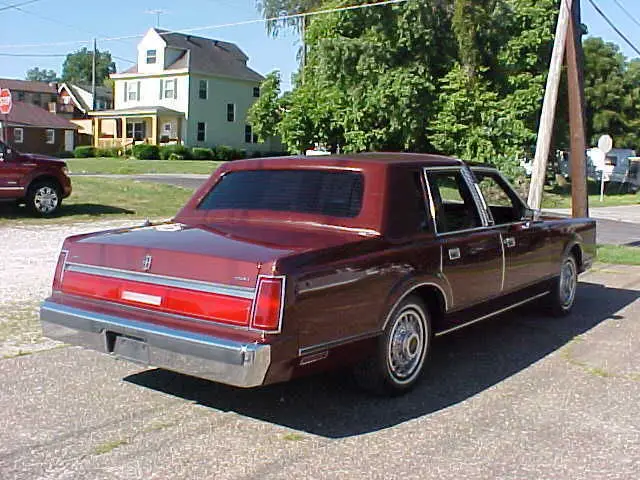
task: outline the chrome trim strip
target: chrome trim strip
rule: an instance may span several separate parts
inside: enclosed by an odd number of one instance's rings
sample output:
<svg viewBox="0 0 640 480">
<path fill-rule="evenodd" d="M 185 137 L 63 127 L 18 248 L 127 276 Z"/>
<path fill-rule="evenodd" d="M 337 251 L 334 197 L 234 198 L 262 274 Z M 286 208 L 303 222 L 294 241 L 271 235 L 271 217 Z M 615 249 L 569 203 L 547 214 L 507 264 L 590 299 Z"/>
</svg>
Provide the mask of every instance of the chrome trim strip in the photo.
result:
<svg viewBox="0 0 640 480">
<path fill-rule="evenodd" d="M 319 352 L 328 351 L 326 350 L 357 341 L 364 340 L 380 335 L 381 331 L 375 331 L 351 336 L 305 347 L 299 348 L 298 353 L 299 356 L 304 356 Z"/>
<path fill-rule="evenodd" d="M 455 331 L 468 326 L 489 318 L 518 307 L 525 304 L 547 295 L 551 292 L 548 291 L 543 293 L 539 294 L 527 299 L 503 308 L 470 321 L 443 331 L 436 333 L 435 336 L 441 336 Z"/>
<path fill-rule="evenodd" d="M 143 344 L 149 356 L 139 360 L 144 364 L 157 366 L 223 383 L 243 387 L 252 387 L 262 385 L 271 362 L 271 345 L 235 341 L 166 327 L 80 309 L 56 303 L 47 299 L 42 305 L 40 315 L 44 333 L 48 337 L 68 343 L 83 346 L 100 352 L 118 356 L 116 345 L 109 342 L 107 332 L 114 335 L 113 339 L 124 337 L 133 337 Z"/>
<path fill-rule="evenodd" d="M 505 280 L 506 270 L 506 263 L 505 248 L 502 233 L 500 232 L 499 231 L 501 249 L 502 259 L 502 273 L 501 288 L 501 292 L 504 291 Z"/>
<path fill-rule="evenodd" d="M 17 190 L 24 190 L 24 187 L 19 187 L 19 186 L 17 187 L 0 187 L 0 190 L 12 190 L 10 191 Z"/>
<path fill-rule="evenodd" d="M 439 290 L 443 297 L 445 304 L 445 312 L 449 311 L 449 301 L 446 294 L 442 288 L 438 284 L 431 282 L 423 282 L 414 286 L 406 292 L 395 302 L 393 306 L 390 310 L 384 322 L 381 330 L 384 331 L 389 321 L 391 316 L 400 303 L 409 295 L 416 289 L 426 285 L 435 287 Z"/>
<path fill-rule="evenodd" d="M 99 275 L 133 281 L 141 282 L 205 292 L 243 298 L 253 300 L 256 295 L 256 289 L 249 287 L 243 287 L 219 284 L 201 281 L 141 272 L 137 272 L 107 267 L 82 264 L 67 262 L 67 270 L 81 273 Z"/>
</svg>

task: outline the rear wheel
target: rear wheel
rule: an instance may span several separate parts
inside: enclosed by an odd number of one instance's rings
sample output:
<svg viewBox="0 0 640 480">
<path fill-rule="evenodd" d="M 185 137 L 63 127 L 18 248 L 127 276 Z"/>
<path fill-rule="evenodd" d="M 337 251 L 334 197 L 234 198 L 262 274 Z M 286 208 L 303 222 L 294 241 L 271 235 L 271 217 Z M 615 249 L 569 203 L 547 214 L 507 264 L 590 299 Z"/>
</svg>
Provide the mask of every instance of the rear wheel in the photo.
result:
<svg viewBox="0 0 640 480">
<path fill-rule="evenodd" d="M 577 281 L 578 269 L 576 260 L 573 254 L 569 253 L 562 260 L 560 275 L 555 281 L 551 294 L 550 307 L 551 313 L 557 316 L 564 316 L 569 314 L 574 305 L 577 287 Z"/>
<path fill-rule="evenodd" d="M 364 388 L 379 394 L 396 395 L 409 391 L 417 383 L 423 370 L 424 365 L 430 349 L 432 333 L 430 319 L 428 311 L 419 297 L 411 296 L 406 299 L 395 309 L 390 318 L 383 334 L 379 340 L 377 350 L 373 356 L 355 368 L 355 373 L 358 383 Z"/>
<path fill-rule="evenodd" d="M 26 206 L 35 215 L 44 217 L 53 215 L 61 205 L 61 195 L 59 186 L 55 181 L 46 180 L 35 183 L 29 188 L 26 199 Z"/>
</svg>

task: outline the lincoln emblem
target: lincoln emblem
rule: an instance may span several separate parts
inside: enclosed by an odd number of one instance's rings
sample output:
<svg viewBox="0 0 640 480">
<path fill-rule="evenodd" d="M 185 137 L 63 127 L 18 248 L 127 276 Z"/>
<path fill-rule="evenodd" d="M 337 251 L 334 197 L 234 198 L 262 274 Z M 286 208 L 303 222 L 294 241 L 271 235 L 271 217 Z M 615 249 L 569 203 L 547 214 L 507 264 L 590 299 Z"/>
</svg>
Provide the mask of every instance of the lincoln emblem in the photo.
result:
<svg viewBox="0 0 640 480">
<path fill-rule="evenodd" d="M 152 262 L 152 256 L 150 255 L 146 255 L 143 260 L 142 265 L 143 271 L 147 272 L 148 271 L 150 270 Z"/>
</svg>

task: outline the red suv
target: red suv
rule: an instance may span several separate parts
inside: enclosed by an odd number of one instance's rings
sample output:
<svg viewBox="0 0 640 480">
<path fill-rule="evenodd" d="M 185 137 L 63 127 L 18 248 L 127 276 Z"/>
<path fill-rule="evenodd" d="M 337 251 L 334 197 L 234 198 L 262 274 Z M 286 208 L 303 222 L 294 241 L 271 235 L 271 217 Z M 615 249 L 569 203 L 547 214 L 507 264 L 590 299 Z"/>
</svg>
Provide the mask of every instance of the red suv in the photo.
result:
<svg viewBox="0 0 640 480">
<path fill-rule="evenodd" d="M 59 208 L 63 199 L 69 196 L 72 190 L 66 163 L 56 158 L 35 154 L 29 154 L 21 153 L 0 141 L 0 201 L 15 201 L 26 204 L 27 208 L 33 213 L 40 216 L 49 216 L 55 213 Z"/>
</svg>

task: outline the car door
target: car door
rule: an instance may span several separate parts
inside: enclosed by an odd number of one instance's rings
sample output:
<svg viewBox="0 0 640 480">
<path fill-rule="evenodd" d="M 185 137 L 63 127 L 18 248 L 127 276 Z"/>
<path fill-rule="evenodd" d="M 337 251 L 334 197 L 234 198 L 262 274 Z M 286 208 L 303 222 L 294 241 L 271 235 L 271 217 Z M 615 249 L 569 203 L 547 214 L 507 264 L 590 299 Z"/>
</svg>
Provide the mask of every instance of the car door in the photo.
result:
<svg viewBox="0 0 640 480">
<path fill-rule="evenodd" d="M 0 142 L 0 199 L 14 198 L 20 196 L 23 189 L 19 184 L 19 181 L 23 172 L 20 164 L 14 161 L 12 153 L 10 153 L 10 149 L 4 143 Z"/>
<path fill-rule="evenodd" d="M 535 221 L 527 215 L 527 207 L 507 181 L 497 171 L 490 169 L 474 168 L 473 170 L 479 187 L 492 218 L 494 229 L 500 234 L 504 249 L 505 259 L 505 273 L 503 289 L 506 292 L 514 291 L 536 283 L 554 273 L 552 270 L 557 263 L 555 259 L 554 251 L 548 225 L 542 221 Z"/>
<path fill-rule="evenodd" d="M 466 167 L 431 167 L 424 170 L 428 192 L 431 212 L 437 237 L 440 243 L 441 252 L 442 272 L 452 291 L 452 310 L 463 309 L 490 299 L 500 294 L 503 276 L 503 262 L 501 241 L 499 232 L 489 228 L 488 217 L 480 201 L 480 197 L 474 185 L 472 176 Z"/>
</svg>

